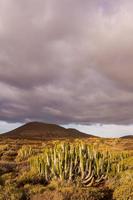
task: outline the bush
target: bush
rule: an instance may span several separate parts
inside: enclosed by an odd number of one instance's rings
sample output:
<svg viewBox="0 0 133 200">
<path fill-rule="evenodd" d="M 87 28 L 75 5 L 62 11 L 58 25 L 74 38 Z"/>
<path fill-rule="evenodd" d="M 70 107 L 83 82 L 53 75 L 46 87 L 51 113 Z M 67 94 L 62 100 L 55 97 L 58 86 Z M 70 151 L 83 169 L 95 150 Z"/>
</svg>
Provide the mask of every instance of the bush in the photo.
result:
<svg viewBox="0 0 133 200">
<path fill-rule="evenodd" d="M 42 195 L 37 195 L 33 197 L 33 200 L 65 200 L 111 200 L 112 198 L 112 191 L 110 190 L 104 190 L 91 188 L 87 189 L 75 188 L 77 189 L 72 188 L 68 187 L 70 188 L 62 188 L 62 190 L 48 191 L 49 190 L 45 191 Z"/>
<path fill-rule="evenodd" d="M 24 147 L 23 145 L 21 149 L 19 149 L 17 159 L 16 157 L 16 161 L 20 162 L 23 161 L 27 160 L 29 157 L 35 154 L 35 150 L 30 146 L 26 145 L 28 146 L 24 145 Z"/>
<path fill-rule="evenodd" d="M 133 198 L 133 172 L 129 170 L 127 171 L 121 175 L 120 179 L 116 185 L 115 183 L 115 189 L 113 195 L 114 199 L 119 200 L 132 200 Z"/>
<path fill-rule="evenodd" d="M 28 200 L 29 198 L 26 194 L 24 190 L 16 189 L 14 185 L 10 186 L 10 185 L 5 186 L 7 187 L 2 187 L 0 190 L 0 200 Z"/>
<path fill-rule="evenodd" d="M 47 184 L 44 178 L 42 177 L 44 176 L 39 176 L 31 172 L 26 172 L 24 173 L 18 177 L 17 181 L 17 185 L 20 187 L 21 186 L 23 186 L 27 184 L 35 185 L 38 184 L 46 185 Z"/>
</svg>

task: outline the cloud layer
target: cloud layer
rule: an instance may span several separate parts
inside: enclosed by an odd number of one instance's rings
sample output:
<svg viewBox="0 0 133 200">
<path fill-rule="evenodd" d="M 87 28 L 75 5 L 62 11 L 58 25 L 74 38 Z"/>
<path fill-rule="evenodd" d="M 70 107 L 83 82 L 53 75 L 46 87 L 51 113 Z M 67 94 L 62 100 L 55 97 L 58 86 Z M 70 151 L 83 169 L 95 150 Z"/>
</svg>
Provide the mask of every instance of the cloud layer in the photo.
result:
<svg viewBox="0 0 133 200">
<path fill-rule="evenodd" d="M 0 3 L 0 120 L 8 122 L 24 122 L 32 120 L 38 120 L 63 124 L 75 123 L 80 124 L 91 124 L 95 123 L 106 124 L 133 124 L 133 25 L 133 2 L 130 0 L 109 1 L 105 0 L 46 0 L 1 0 Z"/>
</svg>

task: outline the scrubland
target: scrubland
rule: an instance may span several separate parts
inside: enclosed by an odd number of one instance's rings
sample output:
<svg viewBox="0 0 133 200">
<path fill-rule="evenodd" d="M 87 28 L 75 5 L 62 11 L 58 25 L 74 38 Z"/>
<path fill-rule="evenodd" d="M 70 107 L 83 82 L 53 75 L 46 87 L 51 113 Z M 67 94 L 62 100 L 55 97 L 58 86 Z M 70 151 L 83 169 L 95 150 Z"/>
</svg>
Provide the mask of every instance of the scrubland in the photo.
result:
<svg viewBox="0 0 133 200">
<path fill-rule="evenodd" d="M 133 198 L 133 139 L 115 139 L 93 138 L 89 138 L 87 139 L 82 139 L 45 141 L 41 141 L 4 139 L 0 139 L 0 200 L 29 200 L 27 199 L 36 200 L 78 200 L 132 200 Z"/>
</svg>

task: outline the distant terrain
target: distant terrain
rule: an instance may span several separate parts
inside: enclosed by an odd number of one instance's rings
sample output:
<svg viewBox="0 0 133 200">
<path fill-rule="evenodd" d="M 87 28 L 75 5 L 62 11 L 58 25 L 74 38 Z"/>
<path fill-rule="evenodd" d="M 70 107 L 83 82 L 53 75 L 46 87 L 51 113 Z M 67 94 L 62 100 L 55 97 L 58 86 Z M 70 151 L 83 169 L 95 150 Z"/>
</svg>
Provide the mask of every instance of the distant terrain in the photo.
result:
<svg viewBox="0 0 133 200">
<path fill-rule="evenodd" d="M 91 135 L 83 133 L 75 129 L 67 129 L 55 124 L 49 124 L 37 122 L 31 122 L 9 132 L 0 135 L 0 200 L 133 200 L 133 144 L 132 135 L 119 138 L 101 138 Z"/>
<path fill-rule="evenodd" d="M 133 135 L 124 135 L 126 136 L 122 136 L 121 138 L 128 139 L 133 139 Z"/>
<path fill-rule="evenodd" d="M 56 139 L 71 138 L 84 138 L 95 137 L 92 135 L 86 134 L 79 131 L 78 130 L 69 128 L 67 129 L 58 125 L 54 124 L 50 124 L 39 122 L 30 122 L 20 127 L 6 133 L 0 135 L 2 137 L 18 139 L 25 139 L 42 140 Z"/>
</svg>

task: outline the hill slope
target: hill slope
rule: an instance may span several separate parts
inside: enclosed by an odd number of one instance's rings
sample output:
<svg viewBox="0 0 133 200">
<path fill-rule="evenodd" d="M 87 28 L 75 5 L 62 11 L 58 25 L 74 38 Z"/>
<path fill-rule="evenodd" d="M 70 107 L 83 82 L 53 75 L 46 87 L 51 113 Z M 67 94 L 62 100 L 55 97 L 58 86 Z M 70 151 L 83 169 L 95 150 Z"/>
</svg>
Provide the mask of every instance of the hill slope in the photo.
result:
<svg viewBox="0 0 133 200">
<path fill-rule="evenodd" d="M 3 137 L 17 139 L 42 139 L 46 140 L 51 139 L 71 138 L 77 138 L 90 137 L 94 137 L 94 136 L 83 133 L 75 129 L 67 129 L 55 124 L 50 124 L 38 122 L 31 122 L 24 125 L 9 132 L 0 135 Z"/>
<path fill-rule="evenodd" d="M 120 137 L 123 139 L 133 139 L 133 135 L 127 135 L 125 136 Z"/>
</svg>

